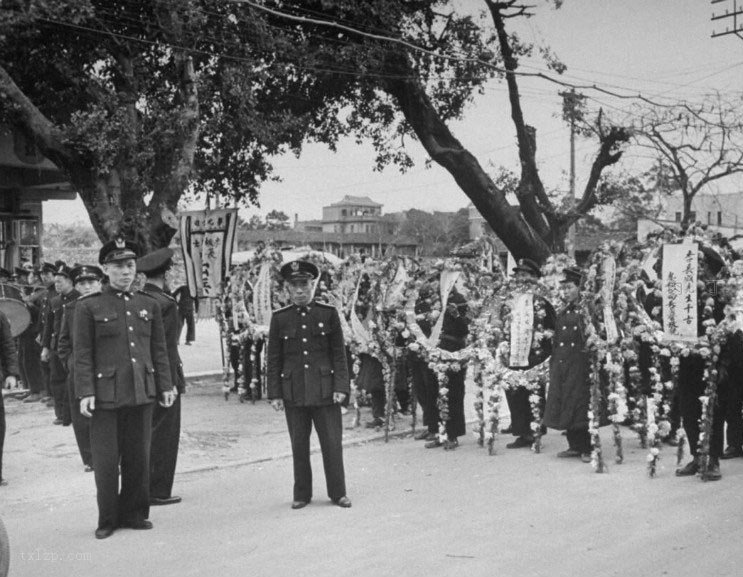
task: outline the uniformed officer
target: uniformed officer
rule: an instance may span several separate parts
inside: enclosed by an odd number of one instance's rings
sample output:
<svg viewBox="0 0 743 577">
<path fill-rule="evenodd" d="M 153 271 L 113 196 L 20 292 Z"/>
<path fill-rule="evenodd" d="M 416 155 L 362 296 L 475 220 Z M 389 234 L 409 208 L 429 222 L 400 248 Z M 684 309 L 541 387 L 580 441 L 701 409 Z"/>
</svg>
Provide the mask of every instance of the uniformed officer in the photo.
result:
<svg viewBox="0 0 743 577">
<path fill-rule="evenodd" d="M 589 354 L 585 349 L 586 343 L 579 306 L 582 272 L 576 268 L 567 268 L 563 270 L 564 277 L 561 281 L 561 288 L 566 305 L 558 314 L 556 318 L 550 367 L 550 383 L 546 401 L 544 425 L 548 427 L 567 431 L 568 449 L 560 452 L 556 456 L 565 458 L 578 457 L 587 463 L 591 461 L 591 439 L 588 428 L 588 412 L 590 400 L 590 386 L 589 375 L 590 365 Z"/>
<path fill-rule="evenodd" d="M 322 453 L 328 496 L 339 507 L 351 507 L 351 502 L 346 493 L 342 448 L 342 427 L 341 404 L 350 392 L 349 378 L 342 329 L 337 311 L 334 307 L 313 301 L 313 280 L 320 276 L 317 266 L 305 261 L 294 261 L 284 265 L 280 272 L 285 281 L 293 304 L 277 311 L 272 314 L 267 352 L 267 383 L 268 397 L 276 410 L 285 409 L 292 449 L 294 470 L 293 509 L 305 507 L 312 499 L 312 475 L 310 461 L 310 436 L 313 424 L 317 431 Z"/>
<path fill-rule="evenodd" d="M 91 444 L 99 514 L 96 537 L 102 539 L 110 536 L 116 528 L 151 529 L 153 524 L 147 520 L 149 513 L 149 459 L 154 401 L 158 398 L 162 406 L 169 407 L 175 401 L 160 307 L 153 299 L 129 291 L 136 274 L 136 260 L 140 252 L 138 244 L 118 238 L 103 245 L 98 259 L 110 281 L 100 291 L 80 299 L 76 306 L 73 335 L 75 387 L 82 415 L 91 418 Z M 121 472 L 121 489 L 119 493 L 119 463 Z"/>
<path fill-rule="evenodd" d="M 79 265 L 70 270 L 70 276 L 74 284 L 75 289 L 81 296 L 77 299 L 65 304 L 63 308 L 63 314 L 57 348 L 57 353 L 62 364 L 67 369 L 67 378 L 66 383 L 73 429 L 78 447 L 86 472 L 93 472 L 92 454 L 90 444 L 90 420 L 82 415 L 80 411 L 80 404 L 76 397 L 75 390 L 75 380 L 73 350 L 73 325 L 76 305 L 80 298 L 96 293 L 101 291 L 101 280 L 103 273 L 99 267 L 88 265 Z"/>
<path fill-rule="evenodd" d="M 0 312 L 0 380 L 6 388 L 13 389 L 17 386 L 17 377 L 19 372 L 18 359 L 15 341 L 11 333 L 10 325 L 7 318 L 4 313 Z M 4 404 L 1 392 L 0 394 L 0 486 L 4 486 L 8 484 L 3 477 L 2 469 L 3 449 L 6 428 Z"/>
<path fill-rule="evenodd" d="M 47 316 L 42 337 L 42 360 L 47 359 L 49 363 L 50 377 L 50 384 L 54 399 L 55 417 L 54 424 L 68 426 L 72 422 L 66 385 L 67 377 L 67 372 L 59 357 L 57 350 L 58 340 L 62 323 L 63 306 L 77 299 L 81 295 L 74 288 L 73 282 L 70 276 L 71 269 L 66 264 L 60 264 L 55 273 L 55 286 L 58 294 L 50 300 L 47 312 Z"/>
<path fill-rule="evenodd" d="M 49 306 L 50 302 L 57 294 L 55 283 L 55 273 L 58 267 L 55 263 L 45 262 L 41 268 L 41 279 L 42 283 L 46 288 L 31 296 L 29 300 L 33 307 L 37 308 L 37 316 L 36 327 L 39 357 L 41 361 L 40 366 L 42 377 L 42 387 L 39 398 L 30 397 L 23 402 L 32 402 L 37 399 L 42 402 L 46 402 L 52 399 L 48 353 L 43 353 L 43 347 L 42 340 L 48 318 Z M 64 261 L 57 261 L 57 264 L 62 265 Z M 32 319 L 34 318 L 33 309 L 32 311 Z"/>
<path fill-rule="evenodd" d="M 181 497 L 172 494 L 179 444 L 181 417 L 181 396 L 185 391 L 185 382 L 182 365 L 178 350 L 178 344 L 181 325 L 177 302 L 166 290 L 165 274 L 172 266 L 173 251 L 168 248 L 161 248 L 138 259 L 137 270 L 145 274 L 147 281 L 140 292 L 158 303 L 161 309 L 171 372 L 171 381 L 178 393 L 171 407 L 167 408 L 155 406 L 153 416 L 152 439 L 150 455 L 150 505 L 166 505 L 180 503 Z"/>
</svg>

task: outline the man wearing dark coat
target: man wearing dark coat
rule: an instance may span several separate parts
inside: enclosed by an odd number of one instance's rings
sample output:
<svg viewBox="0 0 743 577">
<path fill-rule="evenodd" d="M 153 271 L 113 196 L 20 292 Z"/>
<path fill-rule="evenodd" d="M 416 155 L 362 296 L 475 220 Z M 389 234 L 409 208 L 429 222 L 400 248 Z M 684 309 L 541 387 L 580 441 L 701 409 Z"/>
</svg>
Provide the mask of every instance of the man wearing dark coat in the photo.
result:
<svg viewBox="0 0 743 577">
<path fill-rule="evenodd" d="M 75 310 L 78 299 L 65 304 L 58 343 L 57 352 L 60 360 L 67 371 L 67 378 L 66 382 L 72 421 L 72 425 L 78 447 L 86 472 L 93 471 L 92 455 L 90 444 L 90 420 L 82 415 L 80 411 L 80 406 L 75 393 L 75 380 L 73 350 L 73 328 Z M 70 275 L 76 290 L 82 297 L 94 293 L 100 292 L 103 273 L 100 268 L 90 265 L 79 265 L 71 270 Z"/>
<path fill-rule="evenodd" d="M 590 354 L 585 350 L 586 344 L 579 305 L 582 273 L 578 268 L 565 268 L 561 288 L 566 304 L 556 317 L 550 366 L 550 383 L 546 401 L 544 424 L 550 428 L 567 431 L 568 449 L 557 454 L 561 458 L 580 457 L 584 462 L 591 463 L 591 440 L 588 428 L 588 413 L 590 401 Z"/>
<path fill-rule="evenodd" d="M 533 413 L 529 398 L 531 393 L 526 387 L 521 386 L 514 388 L 507 388 L 505 394 L 511 419 L 508 431 L 517 438 L 505 446 L 510 449 L 531 447 L 534 442 L 534 433 L 532 429 Z M 533 299 L 534 315 L 534 329 L 540 321 L 545 329 L 554 330 L 555 316 L 554 309 L 549 301 L 538 295 L 534 295 Z M 512 370 L 527 370 L 536 366 L 543 362 L 550 356 L 552 346 L 551 339 L 544 337 L 538 348 L 530 348 L 527 367 L 508 367 Z M 529 259 L 521 259 L 512 271 L 517 281 L 537 280 L 541 275 L 541 270 L 535 262 Z M 545 317 L 542 321 L 538 318 L 537 305 L 537 300 L 541 301 L 539 306 L 545 310 Z M 544 386 L 539 389 L 539 396 L 543 400 L 545 395 Z"/>
<path fill-rule="evenodd" d="M 167 248 L 162 248 L 137 259 L 137 270 L 145 274 L 147 281 L 140 292 L 156 301 L 161 309 L 171 371 L 171 380 L 178 394 L 171 407 L 165 408 L 158 405 L 154 407 L 150 461 L 150 505 L 167 505 L 179 503 L 182 498 L 172 494 L 179 445 L 181 418 L 181 395 L 185 393 L 185 381 L 178 346 L 181 325 L 177 301 L 166 290 L 165 274 L 172 266 L 173 251 Z"/>
<path fill-rule="evenodd" d="M 52 398 L 48 354 L 43 354 L 43 346 L 42 341 L 47 321 L 50 301 L 57 295 L 55 284 L 55 273 L 58 267 L 53 263 L 45 262 L 41 268 L 40 274 L 42 283 L 46 288 L 31 296 L 29 302 L 32 307 L 32 320 L 36 312 L 36 324 L 35 331 L 37 335 L 37 349 L 39 353 L 38 357 L 41 361 L 39 365 L 42 379 L 42 389 L 37 396 L 33 394 L 23 402 L 46 401 Z M 60 266 L 64 261 L 56 261 Z"/>
<path fill-rule="evenodd" d="M 438 392 L 438 383 L 434 372 L 429 368 L 427 360 L 423 359 L 416 353 L 411 353 L 408 357 L 408 366 L 411 376 L 413 392 L 418 404 L 421 408 L 423 429 L 415 434 L 415 439 L 429 442 L 437 439 L 438 427 L 438 410 L 437 406 Z M 428 298 L 432 292 L 431 285 L 424 285 L 421 289 L 414 311 L 416 315 L 423 315 L 431 311 L 431 306 Z M 432 328 L 431 323 L 423 317 L 418 322 L 422 332 L 427 338 L 431 336 Z"/>
<path fill-rule="evenodd" d="M 342 329 L 337 309 L 313 300 L 313 280 L 320 276 L 317 266 L 305 261 L 294 261 L 284 265 L 280 272 L 285 281 L 293 304 L 274 312 L 271 319 L 267 352 L 267 385 L 268 397 L 275 410 L 285 410 L 293 457 L 294 483 L 292 509 L 300 509 L 306 506 L 312 498 L 312 475 L 310 461 L 310 436 L 313 424 L 317 431 L 322 453 L 328 495 L 334 504 L 344 508 L 352 506 L 346 490 L 342 451 L 342 424 L 341 405 L 350 392 L 349 377 Z"/>
<path fill-rule="evenodd" d="M 14 389 L 17 385 L 17 379 L 19 372 L 18 357 L 15 340 L 12 336 L 9 322 L 4 313 L 0 312 L 0 380 L 6 388 Z M 5 486 L 7 483 L 3 476 L 2 468 L 3 450 L 6 428 L 4 402 L 0 393 L 0 486 Z"/>
<path fill-rule="evenodd" d="M 67 371 L 59 356 L 57 349 L 59 337 L 62 325 L 62 318 L 65 305 L 77 299 L 80 295 L 75 289 L 70 276 L 71 269 L 66 265 L 62 263 L 55 272 L 55 284 L 58 294 L 50 300 L 42 340 L 42 358 L 47 357 L 49 364 L 51 389 L 54 397 L 56 418 L 54 424 L 69 426 L 72 421 L 69 405 L 69 397 L 67 391 Z"/>
<path fill-rule="evenodd" d="M 175 399 L 171 378 L 171 372 L 160 307 L 153 299 L 130 291 L 136 272 L 136 259 L 140 253 L 138 244 L 118 238 L 103 245 L 98 258 L 110 282 L 100 292 L 83 297 L 76 305 L 73 340 L 76 395 L 80 400 L 81 413 L 91 419 L 91 444 L 99 514 L 96 539 L 108 538 L 116 528 L 151 529 L 153 524 L 149 520 L 149 485 L 150 449 L 154 403 L 157 399 L 163 407 L 170 407 Z M 121 476 L 121 488 L 119 492 L 119 465 Z"/>
</svg>

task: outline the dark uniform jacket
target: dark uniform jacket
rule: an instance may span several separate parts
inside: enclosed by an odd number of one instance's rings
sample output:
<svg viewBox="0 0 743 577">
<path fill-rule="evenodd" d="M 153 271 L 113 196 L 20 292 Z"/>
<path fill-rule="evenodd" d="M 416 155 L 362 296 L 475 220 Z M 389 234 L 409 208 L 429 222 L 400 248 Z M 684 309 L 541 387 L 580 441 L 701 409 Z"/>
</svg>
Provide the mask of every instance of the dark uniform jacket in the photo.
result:
<svg viewBox="0 0 743 577">
<path fill-rule="evenodd" d="M 343 336 L 338 313 L 334 307 L 313 301 L 306 307 L 289 306 L 274 312 L 271 319 L 267 356 L 267 390 L 269 399 L 283 399 L 285 403 L 295 406 L 317 406 L 333 404 L 333 392 L 349 394 L 350 388 Z"/>
<path fill-rule="evenodd" d="M 29 303 L 34 307 L 38 308 L 36 328 L 41 346 L 43 347 L 43 337 L 48 319 L 49 313 L 49 306 L 50 302 L 57 294 L 54 283 L 52 283 L 45 289 L 36 293 L 29 299 Z"/>
<path fill-rule="evenodd" d="M 146 283 L 140 293 L 154 299 L 159 305 L 162 313 L 163 323 L 169 359 L 171 367 L 171 382 L 177 389 L 179 393 L 185 392 L 185 382 L 181 360 L 179 355 L 178 346 L 180 331 L 180 317 L 177 303 L 174 297 L 167 293 L 157 286 L 150 283 Z"/>
<path fill-rule="evenodd" d="M 79 298 L 67 303 L 63 307 L 63 311 L 61 324 L 57 346 L 57 353 L 64 366 L 66 367 L 69 373 L 71 373 L 74 359 L 72 354 L 73 352 L 73 325 L 76 305 L 80 297 Z"/>
<path fill-rule="evenodd" d="M 550 384 L 546 402 L 544 424 L 548 427 L 560 430 L 581 428 L 588 425 L 588 411 L 590 399 L 590 355 L 585 349 L 586 341 L 583 330 L 580 309 L 574 304 L 569 304 L 558 313 L 555 324 L 552 355 L 550 362 Z"/>
<path fill-rule="evenodd" d="M 106 285 L 102 291 L 80 298 L 76 305 L 73 335 L 74 348 L 75 392 L 77 398 L 95 395 L 96 409 L 114 409 L 151 403 L 163 392 L 172 390 L 171 373 L 160 307 L 153 299 L 140 294 L 120 291 Z"/>
<path fill-rule="evenodd" d="M 62 325 L 62 319 L 65 305 L 78 299 L 81 293 L 74 289 L 67 294 L 56 294 L 49 302 L 47 313 L 47 319 L 42 337 L 42 346 L 56 352 L 60 333 Z"/>
<path fill-rule="evenodd" d="M 10 375 L 17 376 L 20 374 L 16 344 L 15 340 L 12 336 L 9 322 L 4 313 L 0 312 L 0 383 L 3 383 L 5 378 Z"/>
</svg>

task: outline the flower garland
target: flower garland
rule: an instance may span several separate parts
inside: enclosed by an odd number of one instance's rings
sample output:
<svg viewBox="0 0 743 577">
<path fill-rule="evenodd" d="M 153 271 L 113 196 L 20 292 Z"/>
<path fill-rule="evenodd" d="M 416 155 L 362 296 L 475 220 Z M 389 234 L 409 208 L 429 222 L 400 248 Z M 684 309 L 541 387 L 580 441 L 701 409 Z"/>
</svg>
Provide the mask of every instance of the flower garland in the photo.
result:
<svg viewBox="0 0 743 577">
<path fill-rule="evenodd" d="M 493 313 L 490 318 L 492 329 L 492 339 L 499 341 L 492 368 L 493 378 L 487 383 L 490 400 L 488 404 L 489 412 L 485 419 L 488 424 L 485 434 L 491 455 L 499 420 L 497 409 L 500 402 L 502 390 L 523 387 L 529 392 L 529 399 L 532 412 L 531 430 L 534 437 L 532 448 L 538 454 L 541 450 L 542 422 L 542 398 L 541 393 L 549 379 L 549 358 L 528 369 L 513 369 L 509 368 L 512 311 L 511 302 L 513 295 L 529 293 L 533 295 L 534 324 L 530 349 L 530 354 L 543 357 L 542 342 L 551 341 L 554 330 L 545 327 L 547 312 L 545 302 L 549 303 L 554 298 L 548 288 L 536 279 L 509 279 L 496 290 L 492 298 L 492 307 Z"/>
</svg>

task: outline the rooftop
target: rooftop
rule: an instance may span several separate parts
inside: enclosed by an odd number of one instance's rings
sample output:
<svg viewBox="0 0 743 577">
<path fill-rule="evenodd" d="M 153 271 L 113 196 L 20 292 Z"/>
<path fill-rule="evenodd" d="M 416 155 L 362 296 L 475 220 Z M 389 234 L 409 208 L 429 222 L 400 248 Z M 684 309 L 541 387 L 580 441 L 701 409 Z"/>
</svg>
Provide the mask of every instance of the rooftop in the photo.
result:
<svg viewBox="0 0 743 577">
<path fill-rule="evenodd" d="M 379 234 L 300 231 L 290 229 L 288 230 L 257 230 L 239 231 L 237 240 L 243 242 L 273 241 L 298 244 L 319 243 L 354 244 L 376 244 L 402 246 L 418 246 L 418 242 L 410 237 L 383 233 Z"/>
<path fill-rule="evenodd" d="M 329 206 L 343 206 L 350 205 L 359 206 L 380 207 L 384 205 L 372 201 L 369 197 L 363 196 L 359 196 L 345 195 L 341 201 L 333 203 Z"/>
</svg>

